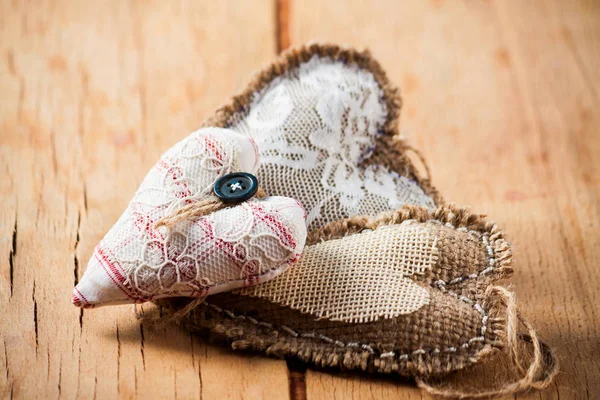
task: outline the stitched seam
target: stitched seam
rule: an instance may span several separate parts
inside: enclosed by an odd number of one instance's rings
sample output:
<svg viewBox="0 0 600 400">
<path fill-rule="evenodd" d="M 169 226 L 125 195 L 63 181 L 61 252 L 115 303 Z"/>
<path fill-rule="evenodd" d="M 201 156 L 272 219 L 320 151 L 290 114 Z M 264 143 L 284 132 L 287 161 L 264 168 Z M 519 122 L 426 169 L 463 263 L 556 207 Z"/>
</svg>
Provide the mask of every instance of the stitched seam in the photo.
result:
<svg viewBox="0 0 600 400">
<path fill-rule="evenodd" d="M 379 355 L 379 359 L 391 358 L 396 357 L 400 360 L 405 360 L 412 356 L 420 355 L 428 353 L 435 355 L 442 353 L 454 353 L 461 349 L 467 349 L 474 343 L 485 342 L 485 335 L 487 331 L 488 315 L 481 305 L 468 297 L 458 294 L 447 289 L 445 285 L 453 284 L 476 278 L 482 275 L 485 275 L 495 270 L 496 262 L 494 250 L 488 234 L 473 230 L 469 230 L 464 227 L 456 227 L 449 223 L 443 223 L 437 220 L 429 220 L 425 221 L 442 225 L 457 230 L 468 233 L 480 239 L 486 248 L 488 256 L 488 267 L 481 271 L 471 274 L 456 278 L 448 282 L 441 280 L 432 283 L 438 286 L 439 290 L 458 299 L 470 305 L 482 315 L 482 319 L 480 331 L 480 335 L 473 337 L 457 347 L 448 347 L 441 349 L 436 348 L 430 349 L 418 349 L 411 352 L 396 355 L 395 351 L 384 352 Z M 279 328 L 294 337 L 313 338 L 317 338 L 329 344 L 334 344 L 339 347 L 346 347 L 361 348 L 372 354 L 377 353 L 370 345 L 362 343 L 351 342 L 345 343 L 315 332 L 301 333 L 282 324 Z M 235 315 L 232 311 L 223 309 L 213 304 L 205 302 L 204 305 L 233 319 L 247 320 L 256 325 L 265 326 L 271 329 L 275 330 L 272 324 L 257 321 L 256 319 L 242 315 Z M 412 221 L 417 221 L 413 219 L 404 222 Z"/>
</svg>

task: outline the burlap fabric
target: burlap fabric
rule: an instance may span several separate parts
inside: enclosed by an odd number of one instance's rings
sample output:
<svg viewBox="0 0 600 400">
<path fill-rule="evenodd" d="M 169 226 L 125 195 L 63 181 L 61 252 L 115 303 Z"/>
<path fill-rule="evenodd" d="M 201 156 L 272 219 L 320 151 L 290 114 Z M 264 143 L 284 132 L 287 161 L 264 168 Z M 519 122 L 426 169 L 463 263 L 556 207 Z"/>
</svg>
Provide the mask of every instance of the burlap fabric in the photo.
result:
<svg viewBox="0 0 600 400">
<path fill-rule="evenodd" d="M 362 75 L 359 77 L 364 83 L 371 79 L 376 86 L 352 93 L 348 98 L 360 99 L 360 93 L 376 91 L 378 102 L 368 112 L 378 114 L 378 103 L 383 112 L 373 119 L 347 120 L 336 128 L 367 131 L 374 127 L 374 146 L 357 149 L 357 175 L 351 166 L 336 178 L 320 180 L 324 191 L 327 194 L 329 182 L 343 186 L 343 180 L 362 179 L 363 194 L 343 193 L 331 184 L 336 194 L 321 202 L 315 180 L 294 170 L 294 161 L 303 162 L 302 156 L 290 156 L 285 151 L 262 151 L 259 179 L 268 194 L 297 197 L 309 212 L 307 246 L 299 263 L 279 277 L 258 286 L 212 296 L 187 308 L 182 322 L 189 330 L 200 332 L 235 349 L 259 352 L 268 356 L 295 358 L 316 367 L 395 374 L 419 378 L 441 376 L 479 362 L 506 349 L 527 380 L 503 389 L 506 392 L 544 386 L 556 371 L 556 362 L 531 329 L 536 359 L 527 370 L 516 359 L 517 315 L 512 294 L 497 282 L 511 275 L 511 249 L 500 228 L 471 211 L 446 204 L 427 177 L 421 176 L 409 158 L 409 148 L 396 134 L 401 100 L 379 65 L 368 53 L 321 44 L 288 51 L 262 72 L 229 104 L 219 109 L 204 125 L 226 127 L 255 137 L 261 134 L 253 131 L 262 125 L 271 139 L 265 139 L 264 147 L 277 142 L 278 135 L 285 136 L 285 146 L 292 147 L 301 142 L 296 132 L 316 125 L 303 122 L 314 117 L 309 108 L 327 107 L 317 102 L 311 106 L 299 104 L 294 93 L 304 93 L 293 82 L 288 87 L 291 94 L 292 113 L 277 131 L 270 132 L 269 118 L 282 113 L 269 107 L 281 107 L 286 101 L 276 87 L 281 81 L 300 79 L 316 63 L 340 65 Z M 393 199 L 371 184 L 388 178 L 378 177 L 381 170 L 393 178 Z M 190 301 L 185 299 L 163 300 L 160 304 L 175 313 Z M 278 164 L 276 156 L 269 165 L 269 156 L 277 155 L 279 158 L 289 157 L 290 164 Z M 330 111 L 315 111 L 321 116 Z"/>
</svg>

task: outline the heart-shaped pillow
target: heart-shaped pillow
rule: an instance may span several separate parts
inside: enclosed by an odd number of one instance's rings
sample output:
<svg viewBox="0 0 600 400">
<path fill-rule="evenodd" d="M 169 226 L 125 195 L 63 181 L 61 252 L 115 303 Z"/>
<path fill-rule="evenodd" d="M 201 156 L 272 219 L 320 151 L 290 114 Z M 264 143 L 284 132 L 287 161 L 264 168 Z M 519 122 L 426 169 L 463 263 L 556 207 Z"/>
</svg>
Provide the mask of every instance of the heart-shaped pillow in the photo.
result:
<svg viewBox="0 0 600 400">
<path fill-rule="evenodd" d="M 187 205 L 212 197 L 213 186 L 217 179 L 233 171 L 254 172 L 258 164 L 256 145 L 251 138 L 226 129 L 216 128 L 204 128 L 190 135 L 164 154 L 147 175 L 125 212 L 96 248 L 83 277 L 73 291 L 72 300 L 76 306 L 87 308 L 103 305 L 143 302 L 160 298 L 178 296 L 201 297 L 238 287 L 256 284 L 276 276 L 297 260 L 304 246 L 306 231 L 304 210 L 296 200 L 279 196 L 250 200 L 234 207 L 223 209 L 198 219 L 182 221 L 169 228 L 156 228 L 157 223 L 164 217 L 173 214 Z"/>
<path fill-rule="evenodd" d="M 496 283 L 511 274 L 511 250 L 500 229 L 477 214 L 445 204 L 427 179 L 421 177 L 411 163 L 404 142 L 396 136 L 400 98 L 371 54 L 329 45 L 313 45 L 288 51 L 256 77 L 244 91 L 207 121 L 205 125 L 226 128 L 253 138 L 261 154 L 258 176 L 266 192 L 298 199 L 307 210 L 308 240 L 300 261 L 291 270 L 261 285 L 212 296 L 185 317 L 187 328 L 211 335 L 237 349 L 258 351 L 268 355 L 297 359 L 316 366 L 421 377 L 442 375 L 479 362 L 506 349 L 516 361 L 517 315 L 512 294 Z M 536 355 L 524 377 L 508 391 L 548 385 L 556 371 L 555 359 L 529 329 Z M 159 302 L 174 312 L 187 303 L 183 299 Z"/>
<path fill-rule="evenodd" d="M 254 139 L 260 151 L 259 179 L 267 193 L 289 196 L 300 201 L 307 211 L 307 223 L 309 230 L 321 227 L 330 222 L 356 215 L 375 216 L 384 210 L 395 210 L 406 204 L 420 205 L 431 208 L 439 197 L 427 179 L 421 179 L 402 150 L 403 142 L 396 137 L 400 99 L 378 64 L 364 54 L 314 46 L 306 52 L 288 53 L 285 59 L 260 73 L 244 92 L 235 98 L 231 105 L 222 108 L 204 125 L 227 127 Z"/>
</svg>

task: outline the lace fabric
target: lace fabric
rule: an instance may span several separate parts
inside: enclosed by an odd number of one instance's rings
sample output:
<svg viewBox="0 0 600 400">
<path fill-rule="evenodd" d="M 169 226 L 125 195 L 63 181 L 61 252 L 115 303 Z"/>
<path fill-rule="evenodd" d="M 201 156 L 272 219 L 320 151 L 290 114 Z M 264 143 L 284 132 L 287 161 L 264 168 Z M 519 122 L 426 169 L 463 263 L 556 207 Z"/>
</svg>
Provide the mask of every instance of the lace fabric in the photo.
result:
<svg viewBox="0 0 600 400">
<path fill-rule="evenodd" d="M 251 136 L 258 145 L 261 161 L 258 173 L 259 180 L 267 192 L 297 198 L 307 211 L 308 229 L 314 229 L 336 220 L 356 215 L 374 216 L 383 211 L 396 209 L 407 203 L 432 207 L 434 203 L 415 182 L 381 165 L 368 164 L 387 113 L 382 91 L 371 73 L 358 67 L 315 55 L 307 62 L 270 82 L 265 89 L 255 95 L 246 116 L 235 115 L 229 125 L 233 130 Z"/>
<path fill-rule="evenodd" d="M 162 217 L 192 202 L 211 196 L 213 183 L 220 177 L 233 171 L 243 170 L 252 172 L 258 163 L 254 145 L 250 139 L 226 129 L 207 128 L 195 132 L 166 152 L 145 178 L 125 212 L 97 247 L 82 280 L 73 291 L 73 302 L 81 307 L 144 301 L 173 296 L 199 297 L 237 287 L 253 285 L 284 271 L 290 263 L 296 260 L 303 248 L 306 235 L 303 210 L 296 200 L 283 197 L 271 197 L 261 200 L 253 199 L 235 207 L 227 208 L 193 221 L 184 221 L 170 228 L 155 229 L 155 225 Z"/>
</svg>

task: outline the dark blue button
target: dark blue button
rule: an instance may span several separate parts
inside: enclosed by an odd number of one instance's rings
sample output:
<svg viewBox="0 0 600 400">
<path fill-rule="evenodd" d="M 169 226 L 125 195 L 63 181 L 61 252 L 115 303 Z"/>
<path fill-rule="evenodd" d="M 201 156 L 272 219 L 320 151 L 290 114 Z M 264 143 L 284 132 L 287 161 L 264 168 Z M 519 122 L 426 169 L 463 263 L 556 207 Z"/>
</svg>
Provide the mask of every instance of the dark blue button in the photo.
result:
<svg viewBox="0 0 600 400">
<path fill-rule="evenodd" d="M 240 172 L 225 175 L 217 180 L 214 186 L 214 193 L 223 201 L 228 203 L 244 201 L 254 196 L 258 189 L 258 182 L 256 177 L 250 173 Z"/>
</svg>

